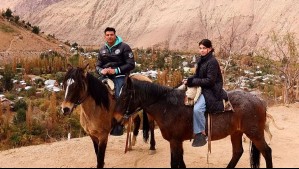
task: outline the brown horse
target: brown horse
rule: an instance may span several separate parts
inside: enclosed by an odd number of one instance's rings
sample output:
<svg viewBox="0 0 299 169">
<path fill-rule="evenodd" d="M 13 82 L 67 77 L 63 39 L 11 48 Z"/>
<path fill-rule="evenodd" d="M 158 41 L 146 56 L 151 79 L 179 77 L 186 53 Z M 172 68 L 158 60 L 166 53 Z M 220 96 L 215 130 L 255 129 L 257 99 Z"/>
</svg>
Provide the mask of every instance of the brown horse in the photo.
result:
<svg viewBox="0 0 299 169">
<path fill-rule="evenodd" d="M 88 66 L 84 68 L 76 68 L 70 67 L 64 78 L 63 84 L 65 92 L 65 98 L 61 106 L 63 114 L 66 115 L 71 114 L 76 107 L 76 106 L 80 105 L 81 109 L 80 116 L 80 122 L 85 131 L 91 138 L 93 142 L 94 147 L 97 158 L 97 168 L 104 168 L 104 160 L 107 143 L 109 134 L 113 126 L 115 121 L 113 117 L 113 112 L 116 102 L 114 98 L 106 85 L 89 73 L 86 70 Z M 151 150 L 155 150 L 155 146 L 154 135 L 151 135 Z M 151 132 L 152 134 L 155 128 L 151 128 Z M 142 115 L 146 117 L 146 114 Z"/>
<path fill-rule="evenodd" d="M 183 105 L 185 95 L 184 91 L 163 86 L 156 84 L 134 80 L 128 78 L 126 83 L 123 88 L 120 98 L 115 110 L 115 117 L 119 122 L 124 117 L 129 116 L 138 109 L 141 108 L 149 113 L 157 123 L 161 131 L 163 138 L 170 142 L 171 154 L 171 168 L 185 168 L 186 166 L 183 159 L 183 141 L 193 139 L 193 107 Z M 212 122 L 212 128 L 211 137 L 212 141 L 222 139 L 230 135 L 233 149 L 233 156 L 227 167 L 230 168 L 235 167 L 243 153 L 242 139 L 242 135 L 246 134 L 251 141 L 251 167 L 259 167 L 261 152 L 266 161 L 266 166 L 272 169 L 272 150 L 267 144 L 264 137 L 264 132 L 266 117 L 266 106 L 263 101 L 251 94 L 241 91 L 233 91 L 228 93 L 230 99 L 235 111 L 211 114 Z"/>
</svg>

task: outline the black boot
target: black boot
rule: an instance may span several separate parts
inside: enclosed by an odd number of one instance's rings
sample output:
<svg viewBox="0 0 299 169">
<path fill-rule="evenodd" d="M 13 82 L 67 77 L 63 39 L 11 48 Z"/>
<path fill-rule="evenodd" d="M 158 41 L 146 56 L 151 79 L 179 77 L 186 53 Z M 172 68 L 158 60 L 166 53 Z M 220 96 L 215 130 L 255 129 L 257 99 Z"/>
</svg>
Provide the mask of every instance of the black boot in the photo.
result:
<svg viewBox="0 0 299 169">
<path fill-rule="evenodd" d="M 120 124 L 116 124 L 116 126 L 115 124 L 112 130 L 111 129 L 110 135 L 116 136 L 120 136 L 123 135 L 124 127 L 124 126 Z"/>
<path fill-rule="evenodd" d="M 207 143 L 206 138 L 206 136 L 201 133 L 199 133 L 195 135 L 192 145 L 194 147 L 199 147 L 203 146 Z"/>
</svg>

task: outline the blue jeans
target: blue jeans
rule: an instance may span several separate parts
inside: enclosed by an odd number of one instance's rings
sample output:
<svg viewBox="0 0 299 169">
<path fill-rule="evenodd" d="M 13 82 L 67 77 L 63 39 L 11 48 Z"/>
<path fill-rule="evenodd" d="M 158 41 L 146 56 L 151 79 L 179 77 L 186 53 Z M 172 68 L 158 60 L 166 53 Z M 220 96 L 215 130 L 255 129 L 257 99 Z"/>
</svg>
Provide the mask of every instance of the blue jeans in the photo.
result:
<svg viewBox="0 0 299 169">
<path fill-rule="evenodd" d="M 120 92 L 125 80 L 125 76 L 119 76 L 121 77 L 116 77 L 112 79 L 114 83 L 115 87 L 115 95 L 116 99 L 118 99 L 120 94 Z"/>
<path fill-rule="evenodd" d="M 205 127 L 206 121 L 205 117 L 206 107 L 206 103 L 205 99 L 203 95 L 201 95 L 197 101 L 194 106 L 193 121 L 193 128 L 194 134 L 197 134 L 203 132 L 201 131 L 205 131 Z"/>
</svg>

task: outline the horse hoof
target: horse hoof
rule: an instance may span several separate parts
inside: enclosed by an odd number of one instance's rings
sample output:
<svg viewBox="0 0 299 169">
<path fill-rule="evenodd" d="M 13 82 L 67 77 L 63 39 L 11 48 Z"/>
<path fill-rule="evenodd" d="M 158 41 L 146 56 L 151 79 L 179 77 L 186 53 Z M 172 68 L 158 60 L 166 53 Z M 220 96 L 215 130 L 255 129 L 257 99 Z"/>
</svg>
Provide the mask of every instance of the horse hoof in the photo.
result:
<svg viewBox="0 0 299 169">
<path fill-rule="evenodd" d="M 149 155 L 153 155 L 156 154 L 156 150 L 149 150 Z"/>
<path fill-rule="evenodd" d="M 132 141 L 132 146 L 135 146 L 137 141 L 136 138 L 136 136 L 133 136 Z"/>
</svg>

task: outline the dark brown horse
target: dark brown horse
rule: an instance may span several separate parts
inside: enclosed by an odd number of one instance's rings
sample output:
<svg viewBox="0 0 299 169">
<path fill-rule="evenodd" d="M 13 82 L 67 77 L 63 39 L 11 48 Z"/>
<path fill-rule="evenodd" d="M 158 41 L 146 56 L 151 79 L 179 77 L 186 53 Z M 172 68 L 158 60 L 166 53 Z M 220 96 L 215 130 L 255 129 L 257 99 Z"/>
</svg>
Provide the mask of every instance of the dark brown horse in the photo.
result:
<svg viewBox="0 0 299 169">
<path fill-rule="evenodd" d="M 193 107 L 184 106 L 184 91 L 173 89 L 156 84 L 139 81 L 128 78 L 126 83 L 123 88 L 120 98 L 115 110 L 115 118 L 120 121 L 124 117 L 129 116 L 137 109 L 141 108 L 149 113 L 157 123 L 160 128 L 163 138 L 170 142 L 171 154 L 171 168 L 186 168 L 183 158 L 183 141 L 193 139 Z M 212 122 L 212 130 L 211 137 L 212 141 L 222 139 L 230 135 L 233 149 L 233 156 L 227 167 L 230 168 L 235 167 L 243 153 L 242 139 L 242 135 L 246 134 L 251 141 L 251 167 L 259 167 L 261 152 L 266 161 L 266 166 L 272 169 L 272 150 L 267 144 L 264 137 L 264 132 L 266 117 L 266 106 L 263 101 L 251 94 L 241 91 L 233 91 L 228 94 L 235 111 L 236 112 L 226 112 L 215 114 L 211 114 Z"/>
<path fill-rule="evenodd" d="M 95 151 L 97 158 L 97 168 L 104 168 L 104 160 L 107 143 L 109 134 L 114 124 L 113 112 L 116 102 L 113 97 L 107 86 L 95 77 L 86 71 L 87 66 L 84 68 L 74 68 L 70 67 L 64 78 L 63 84 L 65 92 L 65 98 L 61 106 L 64 115 L 68 115 L 73 111 L 76 106 L 80 105 L 81 109 L 80 116 L 80 122 L 85 131 L 91 138 L 93 142 Z M 155 150 L 155 146 L 154 135 L 151 135 L 151 150 Z M 151 128 L 151 132 L 152 134 L 155 128 Z M 137 126 L 138 124 L 134 125 Z"/>
</svg>

